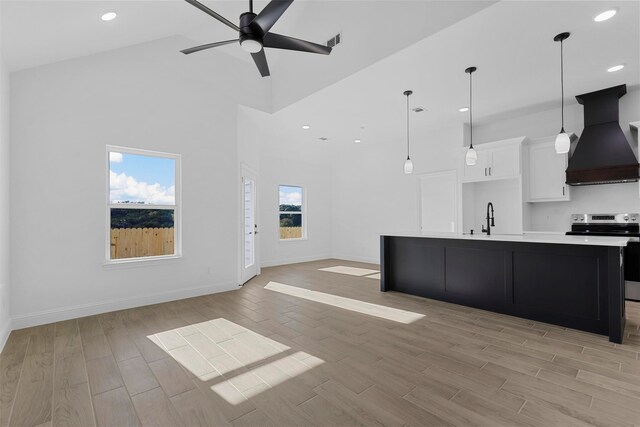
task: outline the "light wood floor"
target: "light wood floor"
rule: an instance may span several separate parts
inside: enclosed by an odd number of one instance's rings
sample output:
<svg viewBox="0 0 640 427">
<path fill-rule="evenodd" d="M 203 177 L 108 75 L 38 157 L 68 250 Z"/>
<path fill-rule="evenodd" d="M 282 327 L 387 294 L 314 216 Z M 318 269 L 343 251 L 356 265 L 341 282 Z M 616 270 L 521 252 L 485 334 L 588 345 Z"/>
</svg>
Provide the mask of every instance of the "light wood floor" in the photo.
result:
<svg viewBox="0 0 640 427">
<path fill-rule="evenodd" d="M 377 279 L 317 270 L 338 265 L 377 269 L 372 265 L 333 260 L 264 269 L 262 275 L 236 291 L 77 319 L 13 332 L 0 358 L 0 426 L 72 425 L 225 426 L 364 425 L 585 426 L 640 426 L 640 305 L 628 303 L 628 324 L 623 345 L 610 344 L 605 337 L 396 293 L 379 293 Z M 270 280 L 285 285 L 264 289 Z"/>
</svg>

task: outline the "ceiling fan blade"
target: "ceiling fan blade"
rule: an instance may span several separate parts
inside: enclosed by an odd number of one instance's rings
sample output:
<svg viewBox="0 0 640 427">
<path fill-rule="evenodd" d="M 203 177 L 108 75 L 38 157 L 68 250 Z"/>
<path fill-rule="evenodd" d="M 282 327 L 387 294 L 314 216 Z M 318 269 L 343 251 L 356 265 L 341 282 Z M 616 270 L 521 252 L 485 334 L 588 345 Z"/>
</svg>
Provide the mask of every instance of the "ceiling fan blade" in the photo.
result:
<svg viewBox="0 0 640 427">
<path fill-rule="evenodd" d="M 188 55 L 189 54 L 208 49 L 220 46 L 222 46 L 238 42 L 240 40 L 236 39 L 232 39 L 234 40 L 229 40 L 218 42 L 206 44 L 198 46 L 183 50 L 181 50 L 181 53 Z"/>
<path fill-rule="evenodd" d="M 211 16 L 236 31 L 240 32 L 240 28 L 225 18 L 209 8 L 196 0 L 184 0 L 192 5 Z"/>
<path fill-rule="evenodd" d="M 326 46 L 303 40 L 274 33 L 267 33 L 263 39 L 263 46 L 271 48 L 283 49 L 329 55 L 332 50 L 331 47 Z"/>
<path fill-rule="evenodd" d="M 291 4 L 292 4 L 293 0 L 272 0 L 254 19 L 251 23 L 251 26 L 255 27 L 257 25 L 262 32 L 262 34 L 266 34 L 282 15 Z"/>
<path fill-rule="evenodd" d="M 262 77 L 270 76 L 269 68 L 264 50 L 264 48 L 258 52 L 250 54 L 252 57 L 261 74 Z"/>
</svg>

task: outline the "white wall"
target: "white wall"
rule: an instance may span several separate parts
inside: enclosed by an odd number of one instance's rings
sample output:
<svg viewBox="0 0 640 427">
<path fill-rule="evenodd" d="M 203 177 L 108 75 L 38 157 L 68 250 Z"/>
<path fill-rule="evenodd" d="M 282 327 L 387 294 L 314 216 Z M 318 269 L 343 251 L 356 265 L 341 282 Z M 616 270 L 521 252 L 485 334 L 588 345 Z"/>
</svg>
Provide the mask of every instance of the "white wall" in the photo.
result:
<svg viewBox="0 0 640 427">
<path fill-rule="evenodd" d="M 245 63 L 226 58 L 222 67 L 178 54 L 180 40 L 167 39 L 19 72 L 12 75 L 11 238 L 14 328 L 103 311 L 236 288 L 238 284 L 238 256 L 239 192 L 230 177 L 238 176 L 238 159 L 236 118 L 238 103 L 268 105 L 267 90 Z M 183 259 L 156 265 L 141 264 L 130 268 L 104 267 L 106 230 L 105 147 L 107 143 L 182 154 Z"/>
<path fill-rule="evenodd" d="M 425 173 L 456 169 L 457 165 L 456 153 L 462 145 L 462 125 L 429 131 L 428 133 L 412 135 L 411 157 L 414 164 L 414 175 L 403 174 L 403 165 L 406 158 L 406 141 L 400 131 L 398 138 L 383 145 L 372 146 L 355 144 L 348 149 L 341 151 L 333 163 L 333 211 L 332 218 L 333 240 L 333 257 L 343 259 L 368 262 L 379 262 L 379 236 L 383 234 L 419 232 L 419 202 L 418 175 Z"/>
<path fill-rule="evenodd" d="M 10 228 L 9 220 L 10 214 L 10 137 L 9 124 L 10 119 L 9 110 L 10 89 L 9 84 L 9 74 L 5 66 L 2 54 L 2 41 L 0 36 L 0 352 L 11 329 L 10 306 Z M 0 15 L 3 7 L 0 4 Z"/>
<path fill-rule="evenodd" d="M 311 148 L 311 152 L 316 154 L 307 155 L 301 147 L 295 148 L 294 143 L 283 146 L 264 145 L 260 152 L 260 180 L 259 184 L 260 238 L 261 262 L 263 266 L 269 266 L 329 258 L 331 254 L 331 209 L 332 205 L 331 168 L 326 159 L 326 154 L 317 152 L 317 147 Z M 279 236 L 279 185 L 303 186 L 304 207 L 306 211 L 303 219 L 306 223 L 306 240 L 290 240 L 280 241 Z"/>
</svg>

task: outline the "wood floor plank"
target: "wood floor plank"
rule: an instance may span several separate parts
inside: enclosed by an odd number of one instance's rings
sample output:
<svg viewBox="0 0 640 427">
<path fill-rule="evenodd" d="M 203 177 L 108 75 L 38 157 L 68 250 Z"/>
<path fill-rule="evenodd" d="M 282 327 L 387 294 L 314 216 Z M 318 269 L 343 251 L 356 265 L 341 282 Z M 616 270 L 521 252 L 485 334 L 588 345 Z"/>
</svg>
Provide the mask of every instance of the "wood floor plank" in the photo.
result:
<svg viewBox="0 0 640 427">
<path fill-rule="evenodd" d="M 142 357 L 138 357 L 118 362 L 118 366 L 126 388 L 130 396 L 133 396 L 146 391 L 156 388 L 160 386 L 149 367 Z"/>
<path fill-rule="evenodd" d="M 140 352 L 136 346 L 133 340 L 128 333 L 119 330 L 116 332 L 112 331 L 105 334 L 112 353 L 117 362 L 141 356 Z"/>
<path fill-rule="evenodd" d="M 55 426 L 65 426 L 88 427 L 96 425 L 88 382 L 72 385 L 67 382 L 61 384 L 56 384 L 53 396 L 53 417 L 52 424 Z"/>
<path fill-rule="evenodd" d="M 53 388 L 54 334 L 54 325 L 47 325 L 42 327 L 34 328 L 27 350 L 9 424 L 13 426 L 31 426 L 41 424 L 52 421 L 52 413 L 53 399 L 52 392 Z"/>
<path fill-rule="evenodd" d="M 10 417 L 13 407 L 14 400 L 16 395 L 26 353 L 30 338 L 30 332 L 24 331 L 15 331 L 10 334 L 4 349 L 0 355 L 0 427 L 4 427 L 8 426 Z"/>
<path fill-rule="evenodd" d="M 180 416 L 169 399 L 166 396 L 160 387 L 135 395 L 131 399 L 137 414 L 143 426 L 164 427 L 173 427 L 181 425 Z"/>
<path fill-rule="evenodd" d="M 229 424 L 227 420 L 218 412 L 211 407 L 208 400 L 199 388 L 194 388 L 185 392 L 169 398 L 179 415 L 181 425 L 206 427 L 209 426 L 225 426 Z"/>
<path fill-rule="evenodd" d="M 149 366 L 151 370 L 167 396 L 171 397 L 185 392 L 196 387 L 183 368 L 172 358 L 165 358 L 149 363 Z"/>
<path fill-rule="evenodd" d="M 101 358 L 91 360 L 86 362 L 87 372 L 92 395 L 100 394 L 110 390 L 122 387 L 124 384 L 117 365 L 112 355 Z"/>
<path fill-rule="evenodd" d="M 611 344 L 602 336 L 399 293 L 381 293 L 376 280 L 318 270 L 338 265 L 364 268 L 377 266 L 345 261 L 325 260 L 293 265 L 268 268 L 238 290 L 101 314 L 12 332 L 0 358 L 0 427 L 20 425 L 136 426 L 140 425 L 237 426 L 321 425 L 326 426 L 384 425 L 569 426 L 640 426 L 640 304 L 628 302 L 624 345 Z M 347 298 L 349 303 L 340 307 L 265 289 L 270 281 Z M 359 301 L 374 305 L 368 313 L 384 313 L 389 307 L 419 314 L 412 324 L 358 313 Z"/>
<path fill-rule="evenodd" d="M 96 423 L 98 427 L 133 427 L 140 426 L 140 422 L 125 387 L 121 387 L 93 396 L 92 396 L 95 413 Z"/>
</svg>

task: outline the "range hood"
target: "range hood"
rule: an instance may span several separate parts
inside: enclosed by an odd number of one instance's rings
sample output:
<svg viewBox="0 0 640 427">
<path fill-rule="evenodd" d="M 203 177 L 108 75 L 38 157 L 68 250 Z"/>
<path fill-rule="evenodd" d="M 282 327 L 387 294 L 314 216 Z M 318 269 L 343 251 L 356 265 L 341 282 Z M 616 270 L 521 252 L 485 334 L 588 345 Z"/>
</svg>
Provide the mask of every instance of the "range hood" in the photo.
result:
<svg viewBox="0 0 640 427">
<path fill-rule="evenodd" d="M 566 173 L 566 183 L 570 185 L 590 185 L 638 181 L 640 174 L 640 165 L 619 124 L 619 99 L 627 93 L 626 84 L 576 96 L 577 101 L 584 106 L 584 129 L 580 137 L 574 152 L 569 161 Z"/>
</svg>

